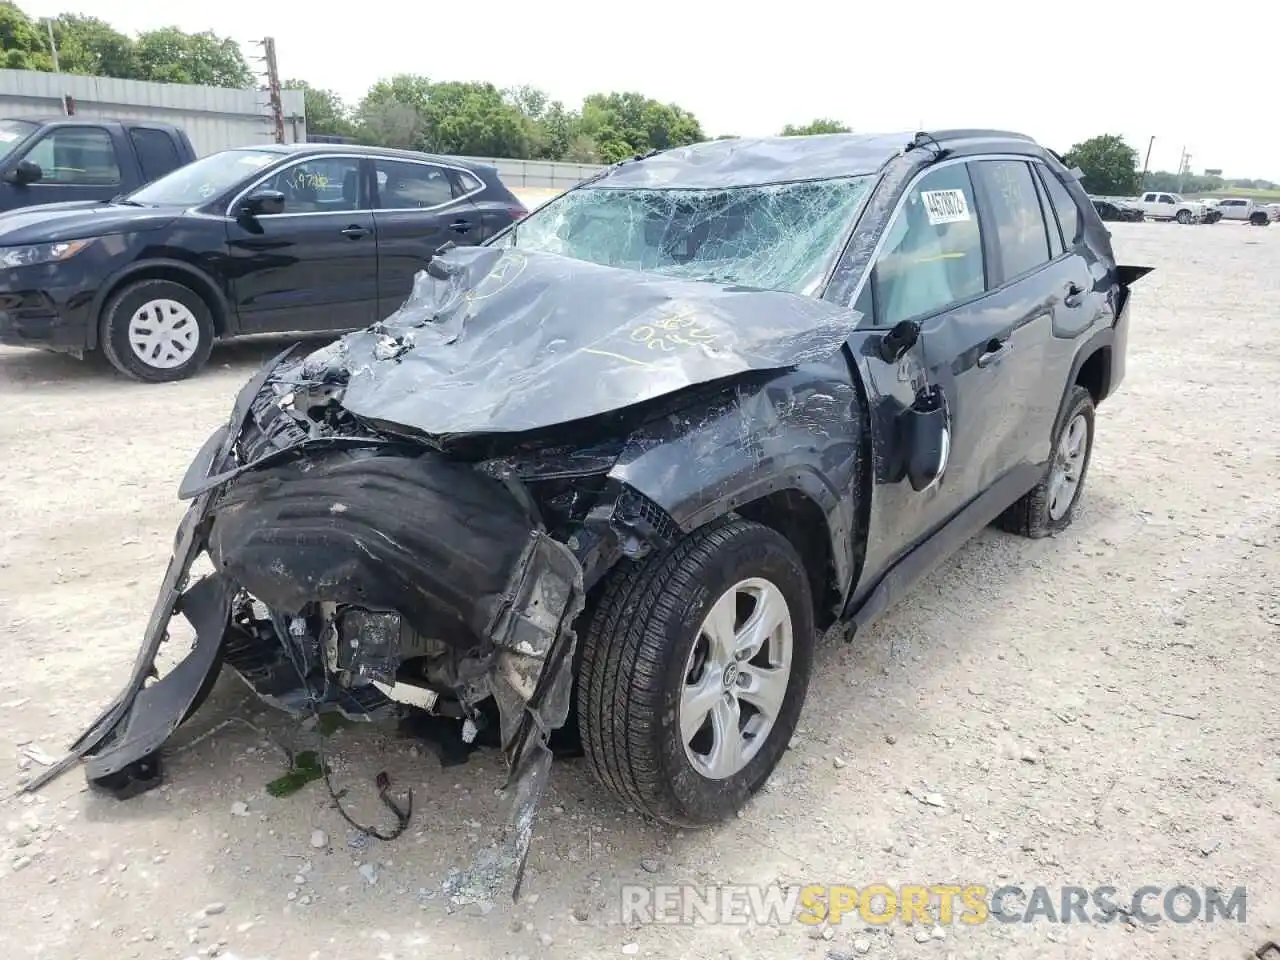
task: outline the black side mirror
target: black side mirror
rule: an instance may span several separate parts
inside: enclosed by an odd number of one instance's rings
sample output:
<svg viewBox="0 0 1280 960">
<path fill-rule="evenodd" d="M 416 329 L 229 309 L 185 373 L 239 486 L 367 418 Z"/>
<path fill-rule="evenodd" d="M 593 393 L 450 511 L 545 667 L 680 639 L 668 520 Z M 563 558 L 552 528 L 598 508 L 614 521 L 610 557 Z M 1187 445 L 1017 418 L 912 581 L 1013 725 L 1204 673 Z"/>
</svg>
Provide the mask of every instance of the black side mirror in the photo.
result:
<svg viewBox="0 0 1280 960">
<path fill-rule="evenodd" d="M 895 363 L 909 350 L 915 345 L 918 340 L 920 331 L 918 324 L 908 320 L 904 320 L 899 322 L 879 339 L 879 354 L 886 363 Z"/>
<path fill-rule="evenodd" d="M 282 192 L 275 190 L 259 190 L 252 194 L 243 201 L 239 211 L 242 216 L 250 217 L 280 214 L 285 211 L 285 197 Z"/>
<path fill-rule="evenodd" d="M 29 160 L 22 160 L 4 174 L 3 178 L 4 182 L 22 186 L 39 181 L 43 176 L 43 170 L 39 165 Z"/>
</svg>

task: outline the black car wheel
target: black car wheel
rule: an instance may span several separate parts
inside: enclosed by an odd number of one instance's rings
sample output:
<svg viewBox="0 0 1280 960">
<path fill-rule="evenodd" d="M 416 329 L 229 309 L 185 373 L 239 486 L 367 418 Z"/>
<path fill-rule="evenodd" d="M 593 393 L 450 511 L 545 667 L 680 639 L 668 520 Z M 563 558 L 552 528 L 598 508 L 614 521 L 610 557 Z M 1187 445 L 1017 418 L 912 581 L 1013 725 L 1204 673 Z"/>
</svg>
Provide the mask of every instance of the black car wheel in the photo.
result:
<svg viewBox="0 0 1280 960">
<path fill-rule="evenodd" d="M 671 549 L 614 571 L 585 634 L 578 680 L 580 736 L 597 780 L 624 801 L 665 824 L 703 826 L 731 817 L 770 776 L 794 733 L 807 689 L 814 646 L 813 610 L 809 582 L 801 559 L 789 541 L 767 526 L 730 518 L 693 532 Z"/>
<path fill-rule="evenodd" d="M 104 308 L 101 320 L 100 341 L 105 356 L 116 369 L 130 378 L 144 382 L 163 382 L 181 380 L 195 373 L 207 361 L 214 339 L 214 326 L 210 308 L 200 295 L 185 285 L 168 280 L 148 279 L 130 284 L 111 297 Z"/>
<path fill-rule="evenodd" d="M 1090 393 L 1082 386 L 1074 386 L 1066 412 L 1055 436 L 1048 470 L 1039 484 L 1008 508 L 995 522 L 1000 529 L 1030 538 L 1041 538 L 1058 532 L 1070 525 L 1083 490 L 1091 455 L 1095 424 L 1095 407 Z"/>
</svg>

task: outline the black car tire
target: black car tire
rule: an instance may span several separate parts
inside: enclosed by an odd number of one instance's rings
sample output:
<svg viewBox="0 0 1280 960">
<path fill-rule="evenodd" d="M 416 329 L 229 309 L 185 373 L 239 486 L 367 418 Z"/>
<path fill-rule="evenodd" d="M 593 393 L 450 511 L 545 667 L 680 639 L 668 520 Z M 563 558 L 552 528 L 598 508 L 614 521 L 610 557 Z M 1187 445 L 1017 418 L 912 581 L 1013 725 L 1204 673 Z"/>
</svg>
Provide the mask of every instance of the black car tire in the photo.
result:
<svg viewBox="0 0 1280 960">
<path fill-rule="evenodd" d="M 1084 489 L 1092 452 L 1095 429 L 1095 407 L 1091 394 L 1083 387 L 1077 385 L 1072 388 L 1067 407 L 1053 438 L 1052 451 L 1045 475 L 1035 488 L 1016 501 L 997 518 L 995 525 L 1004 531 L 1033 539 L 1039 539 L 1059 532 L 1071 524 Z M 1082 419 L 1085 427 L 1083 456 L 1078 466 L 1078 480 L 1066 509 L 1054 517 L 1051 507 L 1055 471 L 1064 437 L 1077 418 Z"/>
<path fill-rule="evenodd" d="M 1192 223 L 1192 216 L 1188 210 L 1182 210 L 1177 213 L 1175 220 L 1180 224 L 1186 225 Z"/>
<path fill-rule="evenodd" d="M 789 744 L 800 716 L 808 684 L 815 642 L 812 595 L 803 563 L 791 542 L 769 527 L 731 517 L 694 531 L 671 548 L 637 563 L 627 563 L 612 572 L 582 640 L 582 659 L 577 678 L 581 740 L 596 780 L 622 800 L 662 823 L 680 826 L 704 826 L 732 817 L 767 780 Z M 791 670 L 776 718 L 753 756 L 735 775 L 712 780 L 693 766 L 680 733 L 680 707 L 689 665 L 703 622 L 714 604 L 736 586 L 754 577 L 776 588 L 786 602 L 791 622 Z"/>
<path fill-rule="evenodd" d="M 101 315 L 99 341 L 104 355 L 115 369 L 134 380 L 151 383 L 177 381 L 191 376 L 207 362 L 215 336 L 212 312 L 203 298 L 191 288 L 173 281 L 157 279 L 146 279 L 129 284 L 113 295 L 106 304 Z M 130 322 L 135 313 L 147 304 L 161 301 L 178 304 L 185 308 L 194 324 L 196 341 L 188 350 L 188 358 L 172 366 L 151 365 L 135 352 L 130 343 Z"/>
</svg>

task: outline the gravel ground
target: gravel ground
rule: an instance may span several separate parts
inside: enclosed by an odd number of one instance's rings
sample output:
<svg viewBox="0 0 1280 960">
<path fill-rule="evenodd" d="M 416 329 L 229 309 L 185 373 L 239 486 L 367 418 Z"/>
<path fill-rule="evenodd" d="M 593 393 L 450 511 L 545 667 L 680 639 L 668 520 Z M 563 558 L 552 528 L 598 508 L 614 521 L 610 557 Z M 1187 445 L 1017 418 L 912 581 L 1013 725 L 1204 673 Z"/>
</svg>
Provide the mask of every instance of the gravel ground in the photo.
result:
<svg viewBox="0 0 1280 960">
<path fill-rule="evenodd" d="M 77 770 L 34 797 L 10 795 L 114 696 L 127 675 L 182 510 L 175 487 L 193 452 L 227 412 L 233 393 L 277 344 L 226 345 L 198 379 L 170 386 L 130 385 L 92 362 L 0 349 L 0 647 L 8 667 L 0 678 L 0 908 L 11 956 L 62 958 L 387 958 L 488 957 L 841 958 L 1239 957 L 1280 931 L 1280 733 L 1275 652 L 1280 630 L 1276 415 L 1270 391 L 1280 379 L 1280 228 L 1118 224 L 1114 230 L 1121 259 L 1158 268 L 1137 288 L 1127 381 L 1103 411 L 1085 498 L 1073 529 L 1050 541 L 1031 542 L 987 531 L 855 643 L 823 642 L 799 736 L 768 787 L 737 821 L 687 834 L 658 828 L 598 794 L 581 761 L 559 761 L 536 831 L 520 906 L 450 908 L 438 885 L 495 823 L 503 765 L 491 751 L 450 769 L 393 730 L 344 730 L 325 741 L 337 781 L 357 817 L 379 819 L 372 778 L 381 769 L 415 792 L 414 826 L 402 839 L 359 850 L 318 783 L 280 800 L 263 790 L 285 768 L 277 745 L 306 743 L 309 735 L 261 707 L 233 677 L 223 676 L 208 706 L 182 731 L 165 788 L 123 804 L 89 795 Z M 688 926 L 624 925 L 618 920 L 620 883 L 964 883 L 1168 888 L 1180 884 L 1248 887 L 1246 922 L 954 925 L 928 936 L 918 927 Z"/>
</svg>

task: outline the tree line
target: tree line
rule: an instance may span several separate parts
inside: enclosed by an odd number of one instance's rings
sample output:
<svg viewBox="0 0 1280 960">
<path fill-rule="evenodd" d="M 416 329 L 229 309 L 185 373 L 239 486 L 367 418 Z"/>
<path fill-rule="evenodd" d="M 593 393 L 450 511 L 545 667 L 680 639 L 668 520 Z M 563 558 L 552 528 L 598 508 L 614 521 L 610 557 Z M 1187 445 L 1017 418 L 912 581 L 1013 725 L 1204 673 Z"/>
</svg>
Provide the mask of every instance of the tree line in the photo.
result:
<svg viewBox="0 0 1280 960">
<path fill-rule="evenodd" d="M 635 91 L 590 94 L 576 109 L 530 86 L 500 90 L 490 83 L 435 81 L 425 76 L 402 74 L 378 81 L 357 103 L 345 103 L 339 94 L 293 78 L 281 85 L 304 92 L 308 133 L 346 138 L 361 143 L 449 154 L 608 163 L 639 153 L 708 140 L 697 117 L 677 104 L 660 102 Z M 49 20 L 34 20 L 11 0 L 0 0 L 0 68 L 53 71 L 55 50 L 58 69 L 64 73 L 247 89 L 261 84 L 234 40 L 208 31 L 189 34 L 171 26 L 128 36 L 96 17 L 62 14 Z M 850 129 L 838 121 L 822 118 L 800 126 L 787 125 L 783 135 L 842 132 Z"/>
<path fill-rule="evenodd" d="M 1278 189 L 1272 181 L 1248 179 L 1227 179 L 1214 175 L 1196 175 L 1189 172 L 1147 171 L 1144 176 L 1139 164 L 1139 153 L 1118 135 L 1104 134 L 1075 144 L 1063 157 L 1067 167 L 1079 167 L 1082 173 L 1082 185 L 1089 194 L 1101 196 L 1129 196 L 1145 191 L 1179 192 L 1192 195 L 1234 189 Z"/>
</svg>

